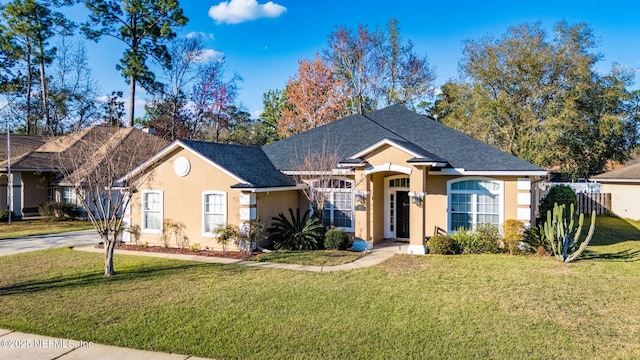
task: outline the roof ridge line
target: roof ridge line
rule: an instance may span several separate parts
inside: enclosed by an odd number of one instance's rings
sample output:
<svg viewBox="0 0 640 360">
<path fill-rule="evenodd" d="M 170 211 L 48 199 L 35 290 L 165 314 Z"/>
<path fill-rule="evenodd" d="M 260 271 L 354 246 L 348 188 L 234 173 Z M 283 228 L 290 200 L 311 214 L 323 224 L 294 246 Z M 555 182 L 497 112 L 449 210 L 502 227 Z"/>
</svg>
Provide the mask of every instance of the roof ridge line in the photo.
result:
<svg viewBox="0 0 640 360">
<path fill-rule="evenodd" d="M 384 126 L 375 120 L 364 114 L 360 114 L 364 117 L 377 125 L 387 131 L 397 136 L 403 140 L 414 145 L 418 146 L 420 146 L 416 144 L 407 139 L 403 136 L 392 130 Z M 422 148 L 421 145 L 420 148 Z M 422 149 L 425 150 L 427 149 Z"/>
</svg>

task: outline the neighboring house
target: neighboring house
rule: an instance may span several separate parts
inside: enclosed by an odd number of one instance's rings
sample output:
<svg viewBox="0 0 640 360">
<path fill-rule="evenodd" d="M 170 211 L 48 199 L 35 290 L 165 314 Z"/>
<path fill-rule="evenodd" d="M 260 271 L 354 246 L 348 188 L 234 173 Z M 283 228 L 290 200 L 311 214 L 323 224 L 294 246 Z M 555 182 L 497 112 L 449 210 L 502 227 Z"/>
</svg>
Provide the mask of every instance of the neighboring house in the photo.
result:
<svg viewBox="0 0 640 360">
<path fill-rule="evenodd" d="M 386 238 L 404 239 L 409 241 L 408 253 L 424 254 L 424 239 L 438 231 L 451 231 L 462 227 L 471 228 L 483 222 L 500 226 L 506 219 L 517 219 L 529 224 L 532 217 L 531 196 L 531 182 L 547 174 L 544 170 L 439 123 L 427 116 L 415 113 L 399 105 L 362 115 L 353 115 L 260 148 L 186 141 L 176 141 L 128 176 L 135 176 L 135 172 L 151 169 L 152 175 L 132 197 L 131 223 L 142 227 L 141 242 L 158 243 L 164 218 L 183 222 L 189 243 L 218 248 L 212 231 L 218 226 L 228 223 L 239 225 L 258 216 L 268 225 L 277 213 L 288 213 L 287 208 L 300 208 L 303 212 L 311 206 L 299 187 L 310 186 L 325 194 L 324 221 L 367 241 L 370 247 Z M 329 171 L 309 167 L 311 160 L 316 161 L 335 157 L 335 166 Z M 333 177 L 318 189 L 315 179 Z"/>
<path fill-rule="evenodd" d="M 68 182 L 60 170 L 64 163 L 59 161 L 78 153 L 78 149 L 82 146 L 83 142 L 90 142 L 102 144 L 115 144 L 121 146 L 130 146 L 133 141 L 137 146 L 148 147 L 149 151 L 140 153 L 139 158 L 135 161 L 135 165 L 141 164 L 169 142 L 134 128 L 121 128 L 106 126 L 93 126 L 75 133 L 62 136 L 48 138 L 38 136 L 10 135 L 11 144 L 10 175 L 8 173 L 8 162 L 6 149 L 0 152 L 0 209 L 11 209 L 16 217 L 38 215 L 38 206 L 44 202 L 51 200 L 59 201 L 78 205 L 77 195 L 73 185 Z M 96 151 L 80 161 L 82 165 L 80 169 L 65 168 L 67 173 L 99 164 L 104 156 L 110 155 Z M 10 177 L 14 188 L 8 205 L 7 188 L 7 180 Z M 6 134 L 0 140 L 6 142 Z"/>
<path fill-rule="evenodd" d="M 640 163 L 636 163 L 625 167 L 603 173 L 592 177 L 591 180 L 595 181 L 601 184 L 601 193 L 611 193 L 611 211 L 616 215 L 622 218 L 627 218 L 636 220 L 640 220 Z"/>
<path fill-rule="evenodd" d="M 46 138 L 42 136 L 12 135 L 7 140 L 7 133 L 0 135 L 0 210 L 8 210 L 10 207 L 8 202 L 11 197 L 13 203 L 19 205 L 11 207 L 15 215 L 22 216 L 23 206 L 37 208 L 42 198 L 46 199 L 48 195 L 47 183 L 50 179 L 35 168 L 27 169 L 23 166 L 16 167 L 15 164 L 22 161 L 26 157 L 46 142 Z M 8 174 L 8 169 L 9 159 L 11 162 L 11 178 Z M 23 191 L 24 187 L 30 191 Z M 7 186 L 12 183 L 14 186 Z"/>
</svg>

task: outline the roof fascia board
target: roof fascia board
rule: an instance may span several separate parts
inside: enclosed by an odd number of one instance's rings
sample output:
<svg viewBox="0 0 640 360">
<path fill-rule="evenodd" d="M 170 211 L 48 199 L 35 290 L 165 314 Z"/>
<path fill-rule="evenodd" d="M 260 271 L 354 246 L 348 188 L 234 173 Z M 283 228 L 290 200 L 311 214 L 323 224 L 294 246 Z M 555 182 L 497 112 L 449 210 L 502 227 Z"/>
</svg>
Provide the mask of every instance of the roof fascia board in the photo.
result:
<svg viewBox="0 0 640 360">
<path fill-rule="evenodd" d="M 233 188 L 233 190 L 244 192 L 259 193 L 272 192 L 285 191 L 298 190 L 302 189 L 306 187 L 304 184 L 297 184 L 299 185 L 289 186 L 276 187 L 254 188 Z"/>
<path fill-rule="evenodd" d="M 480 176 L 545 176 L 549 173 L 543 170 L 539 171 L 522 171 L 516 170 L 512 171 L 508 170 L 494 171 L 467 171 L 461 168 L 456 168 L 452 169 L 443 169 L 440 171 L 430 171 L 428 175 L 457 175 Z"/>
<path fill-rule="evenodd" d="M 591 178 L 591 180 L 596 182 L 603 183 L 609 182 L 612 183 L 640 183 L 640 179 L 627 179 L 617 178 L 613 179 L 599 178 Z"/>
</svg>

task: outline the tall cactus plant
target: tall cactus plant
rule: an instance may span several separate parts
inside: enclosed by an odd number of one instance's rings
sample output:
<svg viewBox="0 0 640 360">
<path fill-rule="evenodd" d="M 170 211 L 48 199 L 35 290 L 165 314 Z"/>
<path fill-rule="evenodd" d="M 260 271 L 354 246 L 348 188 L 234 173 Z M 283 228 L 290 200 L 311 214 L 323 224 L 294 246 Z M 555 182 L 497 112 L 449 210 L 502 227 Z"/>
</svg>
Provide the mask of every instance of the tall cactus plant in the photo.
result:
<svg viewBox="0 0 640 360">
<path fill-rule="evenodd" d="M 584 214 L 579 215 L 577 225 L 575 221 L 577 214 L 574 209 L 574 204 L 570 205 L 569 213 L 565 215 L 566 206 L 554 203 L 553 213 L 547 210 L 547 220 L 543 225 L 541 230 L 547 240 L 550 244 L 554 256 L 560 260 L 567 263 L 576 260 L 587 247 L 593 235 L 595 228 L 595 212 L 592 212 L 591 223 L 588 233 L 585 239 L 581 242 L 580 237 L 584 221 Z"/>
</svg>

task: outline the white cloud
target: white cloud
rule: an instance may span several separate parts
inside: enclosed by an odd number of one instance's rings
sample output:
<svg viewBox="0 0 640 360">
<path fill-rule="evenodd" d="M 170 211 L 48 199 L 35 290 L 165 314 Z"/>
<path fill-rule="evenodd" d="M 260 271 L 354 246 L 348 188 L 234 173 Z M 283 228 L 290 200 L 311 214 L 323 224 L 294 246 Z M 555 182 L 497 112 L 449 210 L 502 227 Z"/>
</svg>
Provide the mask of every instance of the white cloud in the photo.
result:
<svg viewBox="0 0 640 360">
<path fill-rule="evenodd" d="M 200 32 L 191 32 L 187 34 L 186 33 L 186 38 L 196 38 L 207 39 L 211 40 L 215 39 L 214 34 L 210 33 Z"/>
<path fill-rule="evenodd" d="M 209 16 L 218 23 L 236 24 L 264 17 L 274 18 L 279 16 L 286 11 L 285 7 L 270 1 L 261 5 L 255 0 L 232 0 L 230 1 L 225 1 L 213 6 L 209 10 Z"/>
<path fill-rule="evenodd" d="M 211 49 L 206 49 L 202 51 L 202 52 L 195 60 L 195 61 L 200 62 L 206 62 L 210 60 L 219 59 L 224 57 L 224 53 Z"/>
</svg>

